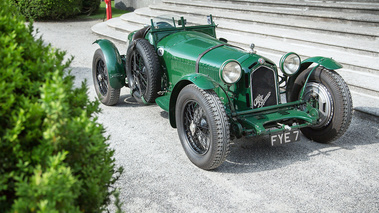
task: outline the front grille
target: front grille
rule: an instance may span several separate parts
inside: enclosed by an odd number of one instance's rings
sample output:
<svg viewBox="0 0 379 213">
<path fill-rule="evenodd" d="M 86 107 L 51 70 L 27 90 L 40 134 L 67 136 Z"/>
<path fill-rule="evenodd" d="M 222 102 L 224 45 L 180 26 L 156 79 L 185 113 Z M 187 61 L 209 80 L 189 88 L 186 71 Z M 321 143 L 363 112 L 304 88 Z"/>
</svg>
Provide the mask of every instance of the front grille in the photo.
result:
<svg viewBox="0 0 379 213">
<path fill-rule="evenodd" d="M 276 76 L 275 72 L 271 69 L 267 67 L 263 66 L 262 66 L 252 72 L 251 77 L 251 89 L 252 97 L 251 104 L 252 108 L 259 108 L 273 105 L 277 105 L 278 103 L 277 97 Z"/>
</svg>

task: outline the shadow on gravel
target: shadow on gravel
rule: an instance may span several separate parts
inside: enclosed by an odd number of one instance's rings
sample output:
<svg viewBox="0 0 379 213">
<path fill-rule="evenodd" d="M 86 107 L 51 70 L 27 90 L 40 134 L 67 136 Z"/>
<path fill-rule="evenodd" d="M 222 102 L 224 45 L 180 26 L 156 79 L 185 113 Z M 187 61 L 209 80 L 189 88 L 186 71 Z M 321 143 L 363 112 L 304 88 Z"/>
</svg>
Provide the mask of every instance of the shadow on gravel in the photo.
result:
<svg viewBox="0 0 379 213">
<path fill-rule="evenodd" d="M 125 94 L 125 91 L 121 91 L 121 94 L 119 100 L 117 104 L 111 107 L 122 108 L 133 107 L 145 107 L 153 105 L 156 105 L 154 104 L 144 104 L 137 102 L 135 98 L 131 95 L 129 93 L 129 89 Z"/>
<path fill-rule="evenodd" d="M 116 107 L 142 107 L 145 106 L 137 102 L 135 98 L 129 94 L 121 94 L 118 102 L 115 106 Z"/>
<path fill-rule="evenodd" d="M 232 142 L 230 149 L 230 153 L 226 161 L 219 168 L 215 170 L 216 172 L 231 173 L 249 173 L 272 170 L 288 166 L 303 161 L 307 161 L 316 156 L 323 155 L 327 156 L 342 150 L 352 150 L 359 146 L 374 144 L 379 143 L 379 123 L 371 120 L 363 119 L 354 115 L 350 126 L 348 130 L 340 139 L 329 144 L 323 144 L 310 141 L 302 135 L 300 142 L 271 147 L 268 135 L 257 138 L 243 138 Z"/>
<path fill-rule="evenodd" d="M 378 117 L 366 117 L 356 112 L 353 117 L 352 122 L 348 130 L 343 137 L 344 140 L 339 140 L 332 144 L 333 145 L 346 149 L 353 149 L 357 146 L 375 144 L 379 143 L 379 121 Z"/>
<path fill-rule="evenodd" d="M 161 111 L 160 114 L 162 118 L 168 119 L 169 117 L 169 116 L 168 112 L 164 111 Z"/>
</svg>

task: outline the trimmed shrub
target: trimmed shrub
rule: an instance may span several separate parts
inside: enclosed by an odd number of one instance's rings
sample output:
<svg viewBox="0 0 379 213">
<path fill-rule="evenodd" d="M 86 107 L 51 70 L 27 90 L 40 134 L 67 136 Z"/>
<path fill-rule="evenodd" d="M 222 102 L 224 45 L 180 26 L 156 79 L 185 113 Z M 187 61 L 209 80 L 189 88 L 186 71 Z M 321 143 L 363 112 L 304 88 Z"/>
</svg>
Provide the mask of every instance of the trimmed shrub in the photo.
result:
<svg viewBox="0 0 379 213">
<path fill-rule="evenodd" d="M 27 19 L 44 20 L 58 20 L 65 19 L 69 17 L 73 17 L 81 12 L 82 4 L 82 0 L 11 0 L 16 4 L 20 11 Z"/>
<path fill-rule="evenodd" d="M 87 88 L 84 82 L 80 88 L 73 88 L 73 77 L 65 72 L 69 65 L 71 60 L 63 63 L 65 53 L 48 45 L 44 45 L 42 39 L 35 39 L 32 35 L 33 29 L 32 22 L 26 27 L 24 18 L 11 6 L 9 1 L 0 1 L 0 73 L 0 212 L 102 212 L 110 201 L 110 196 L 114 191 L 111 187 L 122 172 L 122 168 L 116 168 L 113 157 L 114 151 L 109 149 L 103 126 L 97 123 L 95 115 L 100 112 L 98 101 L 90 101 L 87 94 Z"/>
</svg>

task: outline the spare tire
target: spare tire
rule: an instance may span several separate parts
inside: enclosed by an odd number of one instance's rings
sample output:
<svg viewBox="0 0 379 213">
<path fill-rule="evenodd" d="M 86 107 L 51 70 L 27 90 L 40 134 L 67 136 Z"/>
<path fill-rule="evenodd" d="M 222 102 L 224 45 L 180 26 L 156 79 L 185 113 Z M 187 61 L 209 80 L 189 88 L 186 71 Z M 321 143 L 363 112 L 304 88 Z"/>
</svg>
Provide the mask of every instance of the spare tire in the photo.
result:
<svg viewBox="0 0 379 213">
<path fill-rule="evenodd" d="M 158 92 L 160 91 L 161 87 L 161 68 L 159 62 L 158 57 L 153 46 L 145 39 L 137 39 L 128 47 L 126 59 L 126 63 L 128 83 L 130 89 L 133 96 L 138 102 L 145 103 L 153 103 L 158 96 Z"/>
</svg>

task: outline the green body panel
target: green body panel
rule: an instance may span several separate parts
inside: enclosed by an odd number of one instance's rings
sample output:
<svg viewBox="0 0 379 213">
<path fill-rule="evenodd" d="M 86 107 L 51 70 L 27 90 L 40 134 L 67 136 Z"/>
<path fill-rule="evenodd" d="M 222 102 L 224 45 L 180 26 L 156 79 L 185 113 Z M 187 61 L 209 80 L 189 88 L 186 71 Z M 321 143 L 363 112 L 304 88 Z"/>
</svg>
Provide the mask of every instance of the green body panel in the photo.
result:
<svg viewBox="0 0 379 213">
<path fill-rule="evenodd" d="M 155 101 L 157 104 L 159 106 L 164 110 L 168 112 L 169 111 L 170 99 L 171 95 L 170 94 L 172 93 L 168 93 L 164 95 L 157 98 L 156 99 Z"/>
<path fill-rule="evenodd" d="M 136 30 L 132 32 L 128 35 L 128 39 L 129 43 L 132 41 L 133 35 L 138 31 Z"/>
<path fill-rule="evenodd" d="M 114 44 L 110 41 L 105 39 L 100 39 L 93 42 L 99 44 L 100 47 L 103 52 L 105 60 L 105 62 L 107 67 L 110 84 L 111 88 L 117 89 L 121 88 L 126 85 L 125 84 L 125 80 L 126 76 L 125 67 L 122 61 L 121 55 L 120 55 L 118 50 Z"/>
</svg>

